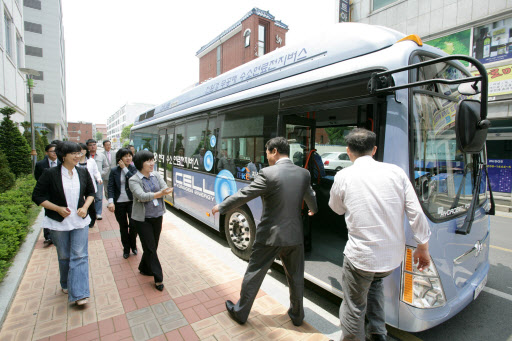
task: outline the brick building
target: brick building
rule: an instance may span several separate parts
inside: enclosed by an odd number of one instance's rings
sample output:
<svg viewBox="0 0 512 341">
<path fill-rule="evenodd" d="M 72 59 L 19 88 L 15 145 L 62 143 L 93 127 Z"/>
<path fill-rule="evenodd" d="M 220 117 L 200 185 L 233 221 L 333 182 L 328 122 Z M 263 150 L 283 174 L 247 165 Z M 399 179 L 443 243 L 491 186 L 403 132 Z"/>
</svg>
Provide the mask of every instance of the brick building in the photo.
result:
<svg viewBox="0 0 512 341">
<path fill-rule="evenodd" d="M 88 122 L 83 122 L 68 122 L 68 128 L 67 126 L 68 136 L 68 140 L 74 142 L 81 142 L 85 143 L 89 139 L 93 138 L 93 124 Z"/>
<path fill-rule="evenodd" d="M 99 132 L 103 135 L 102 140 L 107 139 L 108 139 L 107 129 L 107 125 L 105 124 L 95 124 L 93 127 L 93 138 L 96 139 L 96 132 Z"/>
<path fill-rule="evenodd" d="M 226 72 L 276 49 L 285 46 L 285 37 L 289 27 L 277 19 L 268 12 L 257 8 L 253 8 L 237 22 L 201 48 L 196 54 L 199 59 L 200 68 L 199 77 L 200 83 Z"/>
</svg>

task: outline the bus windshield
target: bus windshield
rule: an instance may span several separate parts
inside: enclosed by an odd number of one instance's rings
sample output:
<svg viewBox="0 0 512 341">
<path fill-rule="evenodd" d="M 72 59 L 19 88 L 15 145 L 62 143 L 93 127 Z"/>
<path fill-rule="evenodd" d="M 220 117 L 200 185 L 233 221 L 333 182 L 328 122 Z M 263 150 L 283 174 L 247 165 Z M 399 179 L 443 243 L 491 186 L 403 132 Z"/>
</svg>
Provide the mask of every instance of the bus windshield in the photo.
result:
<svg viewBox="0 0 512 341">
<path fill-rule="evenodd" d="M 412 151 L 414 170 L 414 182 L 416 191 L 425 212 L 434 220 L 444 220 L 463 213 L 467 211 L 470 205 L 479 162 L 483 159 L 483 155 L 474 155 L 463 153 L 457 148 L 455 129 L 455 118 L 458 102 L 467 97 L 460 94 L 457 89 L 458 85 L 450 85 L 435 83 L 411 89 L 413 104 L 412 109 Z M 468 77 L 466 73 L 454 65 L 445 63 L 440 63 L 418 69 L 416 77 L 418 81 L 436 78 L 441 79 L 459 79 Z M 485 182 L 483 179 L 480 190 L 481 198 L 485 198 Z M 422 58 L 421 62 L 429 59 Z"/>
</svg>

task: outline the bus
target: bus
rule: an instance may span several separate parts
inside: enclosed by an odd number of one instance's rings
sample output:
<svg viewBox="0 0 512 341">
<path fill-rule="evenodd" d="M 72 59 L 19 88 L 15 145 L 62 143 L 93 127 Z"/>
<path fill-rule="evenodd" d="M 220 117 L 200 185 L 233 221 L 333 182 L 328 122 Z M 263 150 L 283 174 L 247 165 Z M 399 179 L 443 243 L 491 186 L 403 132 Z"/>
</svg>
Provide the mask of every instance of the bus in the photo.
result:
<svg viewBox="0 0 512 341">
<path fill-rule="evenodd" d="M 454 316 L 478 296 L 486 283 L 488 271 L 490 219 L 494 206 L 485 174 L 485 140 L 489 123 L 487 119 L 487 74 L 482 64 L 469 56 L 449 56 L 439 49 L 425 45 L 417 35 L 408 36 L 388 28 L 357 23 L 342 23 L 301 43 L 280 48 L 201 84 L 177 97 L 141 114 L 131 129 L 131 141 L 137 150 L 145 149 L 155 153 L 156 168 L 175 191 L 164 199 L 176 209 L 181 210 L 223 234 L 234 254 L 243 259 L 249 258 L 262 212 L 262 201 L 258 198 L 224 215 L 211 214 L 212 207 L 251 182 L 260 169 L 268 166 L 264 145 L 271 137 L 284 136 L 290 141 L 292 161 L 297 165 L 309 169 L 319 208 L 319 213 L 310 218 L 303 215 L 306 254 L 305 279 L 342 298 L 341 270 L 348 234 L 344 217 L 335 214 L 327 205 L 336 170 L 323 167 L 322 155 L 332 153 L 342 156 L 347 149 L 343 138 L 354 127 L 366 127 L 377 134 L 376 160 L 398 165 L 409 175 L 432 231 L 430 240 L 431 266 L 427 272 L 419 272 L 412 261 L 412 253 L 416 245 L 406 220 L 403 227 L 407 236 L 403 264 L 385 279 L 385 308 L 387 323 L 402 330 L 416 332 L 431 328 Z M 479 75 L 473 76 L 464 62 L 477 69 Z"/>
</svg>

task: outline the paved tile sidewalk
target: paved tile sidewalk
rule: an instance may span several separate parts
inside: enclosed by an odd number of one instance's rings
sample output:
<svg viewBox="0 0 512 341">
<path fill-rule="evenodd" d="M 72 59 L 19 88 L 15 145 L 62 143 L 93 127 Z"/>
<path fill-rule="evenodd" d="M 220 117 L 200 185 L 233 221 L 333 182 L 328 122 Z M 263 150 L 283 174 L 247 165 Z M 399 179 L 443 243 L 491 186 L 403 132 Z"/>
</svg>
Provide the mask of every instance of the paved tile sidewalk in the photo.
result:
<svg viewBox="0 0 512 341">
<path fill-rule="evenodd" d="M 227 313 L 224 305 L 225 299 L 238 300 L 242 277 L 224 263 L 188 237 L 184 232 L 164 220 L 163 228 L 158 251 L 163 268 L 165 289 L 162 293 L 154 288 L 153 278 L 140 275 L 137 268 L 142 254 L 142 248 L 138 239 L 139 255 L 123 259 L 118 225 L 113 214 L 104 207 L 102 220 L 89 230 L 89 260 L 91 296 L 87 305 L 80 307 L 67 302 L 67 296 L 60 289 L 57 256 L 54 246 L 44 247 L 42 234 L 37 242 L 33 253 L 8 314 L 0 332 L 0 340 L 81 340 L 209 340 L 325 340 L 329 339 L 305 322 L 300 328 L 293 326 L 287 314 L 287 308 L 261 290 L 258 295 L 247 323 L 241 326 L 234 322 Z"/>
</svg>

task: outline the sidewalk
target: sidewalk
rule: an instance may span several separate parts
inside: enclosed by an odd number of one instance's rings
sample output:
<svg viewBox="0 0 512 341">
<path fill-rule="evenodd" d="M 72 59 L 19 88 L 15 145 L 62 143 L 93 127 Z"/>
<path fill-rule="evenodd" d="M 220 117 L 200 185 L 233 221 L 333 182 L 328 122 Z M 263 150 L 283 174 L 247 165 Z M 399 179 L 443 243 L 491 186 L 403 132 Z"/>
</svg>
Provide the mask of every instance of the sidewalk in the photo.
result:
<svg viewBox="0 0 512 341">
<path fill-rule="evenodd" d="M 139 255 L 123 259 L 119 230 L 114 215 L 104 207 L 102 220 L 89 230 L 90 299 L 86 306 L 79 307 L 67 301 L 67 296 L 60 291 L 57 255 L 54 246 L 45 247 L 40 236 L 8 314 L 0 332 L 0 340 L 81 340 L 209 340 L 329 340 L 306 322 L 300 327 L 293 326 L 287 314 L 287 308 L 261 290 L 258 295 L 247 323 L 241 327 L 231 319 L 224 308 L 225 299 L 238 300 L 242 277 L 165 219 L 158 251 L 164 272 L 165 291 L 159 292 L 154 287 L 153 278 L 140 275 L 137 268 L 142 254 L 142 248 L 138 240 Z"/>
</svg>

